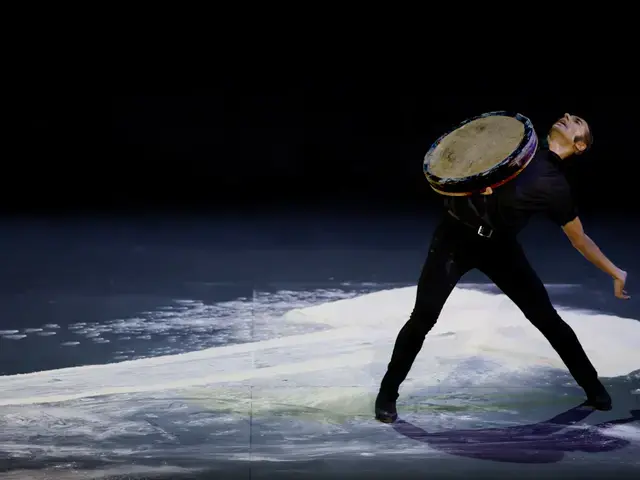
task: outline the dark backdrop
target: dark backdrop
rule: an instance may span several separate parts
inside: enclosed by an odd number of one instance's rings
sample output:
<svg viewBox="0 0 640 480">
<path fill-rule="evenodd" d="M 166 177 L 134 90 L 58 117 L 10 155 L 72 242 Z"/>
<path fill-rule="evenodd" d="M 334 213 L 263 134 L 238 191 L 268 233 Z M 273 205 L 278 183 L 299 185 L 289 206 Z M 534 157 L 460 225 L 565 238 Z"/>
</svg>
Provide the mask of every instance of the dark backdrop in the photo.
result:
<svg viewBox="0 0 640 480">
<path fill-rule="evenodd" d="M 19 173 L 3 192 L 12 210 L 74 210 L 193 209 L 215 210 L 237 208 L 256 210 L 283 207 L 370 210 L 392 209 L 415 210 L 438 208 L 439 202 L 422 175 L 422 157 L 432 142 L 447 129 L 466 118 L 490 110 L 511 109 L 529 116 L 542 136 L 554 120 L 566 112 L 579 114 L 590 122 L 595 138 L 593 151 L 573 163 L 569 174 L 583 212 L 606 211 L 610 214 L 636 211 L 637 165 L 634 142 L 639 130 L 638 97 L 624 92 L 617 95 L 549 94 L 527 90 L 521 95 L 502 95 L 488 91 L 474 95 L 460 95 L 397 82 L 346 77 L 329 80 L 263 81 L 228 77 L 212 88 L 157 92 L 151 87 L 119 92 L 109 97 L 98 93 L 71 100 L 49 91 L 25 100 L 27 119 L 24 124 L 27 135 L 20 148 L 25 158 L 17 166 Z"/>
</svg>

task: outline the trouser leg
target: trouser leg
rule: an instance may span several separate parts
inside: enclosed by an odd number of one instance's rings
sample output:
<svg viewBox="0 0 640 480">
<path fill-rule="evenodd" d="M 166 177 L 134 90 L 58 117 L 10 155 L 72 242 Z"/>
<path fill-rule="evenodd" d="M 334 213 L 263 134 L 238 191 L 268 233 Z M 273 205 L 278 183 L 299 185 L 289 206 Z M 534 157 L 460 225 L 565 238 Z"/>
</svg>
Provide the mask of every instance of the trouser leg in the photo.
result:
<svg viewBox="0 0 640 480">
<path fill-rule="evenodd" d="M 428 255 L 422 269 L 418 283 L 414 307 L 408 320 L 398 334 L 387 371 L 382 380 L 380 390 L 385 397 L 395 399 L 401 384 L 405 379 L 422 347 L 425 337 L 435 324 L 451 292 L 459 280 L 470 268 L 467 253 L 461 244 L 460 239 L 456 237 L 449 224 L 445 221 L 435 231 Z"/>
<path fill-rule="evenodd" d="M 553 306 L 544 285 L 530 264 L 518 243 L 514 242 L 498 245 L 487 255 L 485 255 L 479 268 L 516 304 L 526 317 L 544 336 L 558 354 L 577 383 L 585 390 L 596 388 L 599 384 L 596 371 L 585 352 L 573 330 L 559 315 Z"/>
</svg>

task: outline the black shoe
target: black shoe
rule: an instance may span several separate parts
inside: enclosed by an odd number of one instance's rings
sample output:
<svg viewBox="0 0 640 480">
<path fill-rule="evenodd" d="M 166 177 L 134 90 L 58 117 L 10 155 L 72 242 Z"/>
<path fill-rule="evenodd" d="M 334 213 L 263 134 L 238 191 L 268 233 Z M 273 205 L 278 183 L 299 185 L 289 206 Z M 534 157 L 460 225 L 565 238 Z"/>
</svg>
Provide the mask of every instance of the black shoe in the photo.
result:
<svg viewBox="0 0 640 480">
<path fill-rule="evenodd" d="M 375 402 L 375 418 L 384 423 L 392 423 L 396 421 L 398 417 L 396 406 L 396 400 L 399 395 L 392 396 L 386 395 L 381 392 L 379 392 Z"/>
<path fill-rule="evenodd" d="M 598 384 L 593 389 L 585 390 L 587 396 L 587 400 L 583 404 L 584 406 L 588 406 L 598 410 L 604 411 L 608 411 L 612 409 L 612 400 L 610 396 L 605 387 L 601 384 Z"/>
</svg>

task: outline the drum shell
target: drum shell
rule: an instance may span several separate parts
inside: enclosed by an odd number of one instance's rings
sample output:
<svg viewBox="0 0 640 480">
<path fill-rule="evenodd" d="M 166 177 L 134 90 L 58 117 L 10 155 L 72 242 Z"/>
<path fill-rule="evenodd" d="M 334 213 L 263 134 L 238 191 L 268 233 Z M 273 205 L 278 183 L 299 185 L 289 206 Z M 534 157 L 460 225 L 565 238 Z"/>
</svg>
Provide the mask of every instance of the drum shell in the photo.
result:
<svg viewBox="0 0 640 480">
<path fill-rule="evenodd" d="M 505 111 L 496 111 L 487 113 L 468 119 L 447 132 L 436 140 L 425 156 L 423 164 L 423 172 L 432 189 L 443 195 L 466 196 L 481 192 L 487 188 L 495 188 L 515 178 L 529 163 L 535 154 L 538 147 L 538 138 L 531 122 L 528 118 L 518 113 L 513 113 Z M 430 156 L 444 138 L 459 128 L 474 120 L 490 116 L 510 116 L 522 122 L 524 126 L 524 134 L 520 143 L 509 156 L 492 167 L 480 173 L 462 178 L 442 178 L 435 175 L 429 168 Z"/>
</svg>

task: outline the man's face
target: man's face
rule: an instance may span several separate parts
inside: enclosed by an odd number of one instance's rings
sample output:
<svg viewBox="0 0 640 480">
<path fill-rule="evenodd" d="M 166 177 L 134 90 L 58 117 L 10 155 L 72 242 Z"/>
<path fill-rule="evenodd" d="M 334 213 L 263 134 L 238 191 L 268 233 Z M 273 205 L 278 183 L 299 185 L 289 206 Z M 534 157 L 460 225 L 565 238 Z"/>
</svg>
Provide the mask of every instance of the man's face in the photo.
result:
<svg viewBox="0 0 640 480">
<path fill-rule="evenodd" d="M 588 124 L 581 118 L 567 113 L 552 126 L 550 134 L 552 135 L 554 139 L 566 145 L 572 145 L 577 152 L 583 151 L 587 146 L 585 142 L 579 140 L 580 138 L 584 139 L 589 130 Z"/>
</svg>

